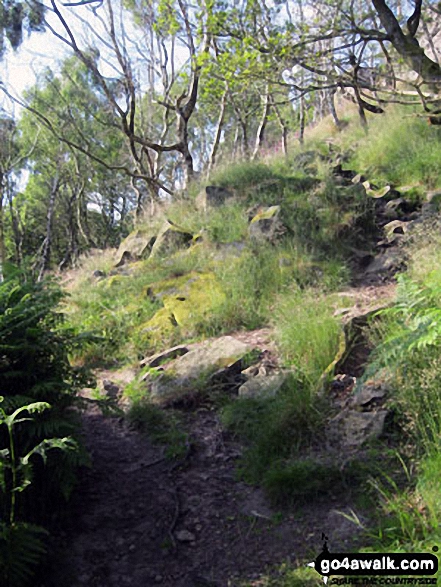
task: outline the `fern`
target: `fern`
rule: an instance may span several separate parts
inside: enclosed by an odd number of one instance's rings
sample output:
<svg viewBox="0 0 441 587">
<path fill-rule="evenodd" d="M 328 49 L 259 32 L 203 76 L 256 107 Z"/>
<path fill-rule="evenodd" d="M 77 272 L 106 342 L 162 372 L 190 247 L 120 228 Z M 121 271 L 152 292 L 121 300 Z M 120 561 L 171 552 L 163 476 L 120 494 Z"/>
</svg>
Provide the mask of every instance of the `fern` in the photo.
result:
<svg viewBox="0 0 441 587">
<path fill-rule="evenodd" d="M 69 352 L 82 342 L 64 327 L 64 317 L 56 310 L 63 294 L 55 283 L 36 284 L 31 280 L 24 280 L 16 274 L 0 283 L 0 389 L 4 396 L 0 409 L 0 587 L 22 587 L 29 583 L 44 553 L 44 530 L 39 526 L 61 513 L 64 502 L 60 497 L 68 497 L 74 486 L 77 467 L 88 463 L 84 448 L 75 440 L 77 428 L 77 416 L 71 408 L 76 402 L 77 391 L 91 382 L 84 369 L 74 369 L 69 362 Z M 61 509 L 54 511 L 54 503 Z"/>
<path fill-rule="evenodd" d="M 24 587 L 30 584 L 36 568 L 41 562 L 46 552 L 44 540 L 47 533 L 43 528 L 22 522 L 10 525 L 0 522 L 0 584 L 4 587 Z"/>
<path fill-rule="evenodd" d="M 398 281 L 398 290 L 397 301 L 394 307 L 379 311 L 376 315 L 381 317 L 386 326 L 386 331 L 381 342 L 377 347 L 373 355 L 373 360 L 366 371 L 364 379 L 371 377 L 377 370 L 385 368 L 393 371 L 404 367 L 411 357 L 417 353 L 431 348 L 435 348 L 441 345 L 441 308 L 438 303 L 441 298 L 441 288 L 424 286 L 417 284 L 405 276 L 399 276 Z"/>
</svg>

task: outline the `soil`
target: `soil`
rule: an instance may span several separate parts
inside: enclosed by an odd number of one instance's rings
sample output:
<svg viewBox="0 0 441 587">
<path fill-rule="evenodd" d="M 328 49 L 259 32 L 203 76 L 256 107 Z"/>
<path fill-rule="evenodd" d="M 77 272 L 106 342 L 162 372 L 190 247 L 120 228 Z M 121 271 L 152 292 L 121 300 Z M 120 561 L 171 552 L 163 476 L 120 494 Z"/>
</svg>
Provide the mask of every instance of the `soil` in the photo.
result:
<svg viewBox="0 0 441 587">
<path fill-rule="evenodd" d="M 336 551 L 349 552 L 359 536 L 359 529 L 342 515 L 355 507 L 350 493 L 329 495 L 323 500 L 295 506 L 288 511 L 272 508 L 261 490 L 237 480 L 236 461 L 242 449 L 234 440 L 224 435 L 215 410 L 204 408 L 186 414 L 186 426 L 190 433 L 190 449 L 181 461 L 172 462 L 164 458 L 163 448 L 153 445 L 147 437 L 132 429 L 120 418 L 103 416 L 96 407 L 89 407 L 83 417 L 85 442 L 92 455 L 94 467 L 85 471 L 74 499 L 71 525 L 56 539 L 58 553 L 44 587 L 120 587 L 124 586 L 143 587 L 158 585 L 165 587 L 236 587 L 246 578 L 251 584 L 263 574 L 274 570 L 284 562 L 301 563 L 318 555 L 323 544 L 322 532 L 328 536 L 330 545 Z"/>
</svg>

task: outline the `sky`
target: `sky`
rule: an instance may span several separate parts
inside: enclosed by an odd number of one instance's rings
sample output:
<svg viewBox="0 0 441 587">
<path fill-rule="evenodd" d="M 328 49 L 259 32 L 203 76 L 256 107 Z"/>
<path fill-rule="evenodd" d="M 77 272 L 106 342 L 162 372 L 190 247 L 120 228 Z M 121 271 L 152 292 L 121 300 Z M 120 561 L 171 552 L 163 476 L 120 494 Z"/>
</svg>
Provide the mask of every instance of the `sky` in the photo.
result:
<svg viewBox="0 0 441 587">
<path fill-rule="evenodd" d="M 19 49 L 15 52 L 9 48 L 0 64 L 0 80 L 14 96 L 20 97 L 25 89 L 32 87 L 36 82 L 38 76 L 48 68 L 56 73 L 60 68 L 61 62 L 71 54 L 69 47 L 49 31 L 27 35 Z M 66 19 L 81 47 L 85 47 L 94 40 L 94 31 L 106 37 L 98 18 L 93 14 L 90 7 L 83 6 L 70 9 L 64 9 Z M 127 14 L 123 12 L 124 28 L 129 37 L 142 46 L 143 42 L 143 33 L 133 27 Z M 10 114 L 18 114 L 21 108 L 0 92 L 0 106 Z M 117 68 L 111 67 L 112 57 L 108 57 L 109 65 L 101 60 L 100 69 L 103 74 L 110 77 L 118 76 Z M 177 47 L 175 51 L 176 65 L 180 68 L 188 58 L 188 51 Z M 56 16 L 47 11 L 46 17 L 49 24 L 60 33 L 65 33 Z M 139 69 L 138 76 L 145 70 L 145 61 Z M 102 56 L 106 56 L 102 43 L 99 43 Z M 97 14 L 103 15 L 102 9 L 98 9 Z M 133 56 L 136 61 L 136 51 L 132 48 L 134 52 Z M 117 21 L 121 14 L 116 14 Z M 86 21 L 86 25 L 80 19 Z"/>
<path fill-rule="evenodd" d="M 34 33 L 24 41 L 19 50 L 15 52 L 9 48 L 4 57 L 3 61 L 0 65 L 0 79 L 14 95 L 20 96 L 24 90 L 31 87 L 35 84 L 38 74 L 48 67 L 53 70 L 57 68 L 57 63 L 63 55 L 67 56 L 66 48 L 49 32 L 47 33 Z M 0 95 L 0 102 L 7 111 L 13 110 L 13 106 L 8 98 Z"/>
</svg>

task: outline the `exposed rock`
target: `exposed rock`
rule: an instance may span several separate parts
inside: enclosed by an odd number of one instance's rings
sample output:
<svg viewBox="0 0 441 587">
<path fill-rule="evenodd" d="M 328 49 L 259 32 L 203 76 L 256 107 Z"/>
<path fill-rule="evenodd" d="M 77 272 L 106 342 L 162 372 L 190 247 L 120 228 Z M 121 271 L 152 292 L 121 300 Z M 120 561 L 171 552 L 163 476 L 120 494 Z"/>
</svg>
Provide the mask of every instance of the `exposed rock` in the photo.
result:
<svg viewBox="0 0 441 587">
<path fill-rule="evenodd" d="M 405 234 L 408 230 L 412 223 L 413 222 L 407 222 L 396 219 L 388 223 L 383 227 L 386 234 L 387 239 L 389 240 L 396 234 Z"/>
<path fill-rule="evenodd" d="M 188 247 L 193 238 L 193 235 L 183 228 L 168 220 L 167 219 L 161 228 L 151 249 L 151 257 L 155 256 L 159 254 L 170 253 L 182 247 Z"/>
<path fill-rule="evenodd" d="M 184 529 L 177 532 L 176 533 L 176 539 L 181 542 L 193 542 L 196 540 L 196 536 L 191 532 L 187 530 Z"/>
<path fill-rule="evenodd" d="M 271 397 L 275 396 L 282 386 L 286 379 L 286 373 L 277 373 L 279 374 L 267 375 L 258 375 L 251 378 L 239 387 L 238 393 L 241 398 L 250 398 Z"/>
<path fill-rule="evenodd" d="M 161 340 L 163 336 L 170 334 L 177 327 L 186 327 L 190 328 L 199 320 L 205 319 L 208 314 L 219 309 L 225 301 L 225 295 L 214 273 L 202 273 L 192 272 L 186 275 L 161 281 L 150 286 L 146 293 L 156 301 L 161 301 L 163 306 L 151 319 L 139 327 L 140 333 L 145 335 L 147 340 L 154 339 Z"/>
<path fill-rule="evenodd" d="M 366 441 L 380 437 L 384 430 L 385 419 L 389 410 L 382 410 L 366 412 L 362 412 L 346 408 L 337 415 L 331 422 L 329 426 L 329 435 L 342 447 L 350 449 L 360 448 Z"/>
<path fill-rule="evenodd" d="M 388 391 L 387 387 L 383 381 L 369 381 L 362 385 L 361 389 L 349 398 L 348 406 L 352 408 L 369 409 L 383 403 L 387 395 Z"/>
<path fill-rule="evenodd" d="M 113 382 L 109 380 L 105 380 L 104 379 L 103 384 L 104 392 L 105 390 L 107 396 L 112 399 L 117 399 L 117 397 L 121 394 L 121 390 L 119 386 Z"/>
<path fill-rule="evenodd" d="M 224 205 L 227 200 L 233 198 L 234 196 L 233 192 L 223 187 L 215 186 L 207 186 L 204 191 L 199 194 L 196 199 L 196 205 L 198 208 L 206 211 L 210 208 L 216 208 Z"/>
<path fill-rule="evenodd" d="M 279 219 L 280 206 L 273 206 L 261 209 L 251 220 L 249 228 L 249 233 L 251 237 L 260 240 L 271 240 L 283 232 L 283 226 Z"/>
<path fill-rule="evenodd" d="M 103 271 L 99 270 L 95 270 L 93 273 L 93 277 L 98 279 L 99 278 L 105 277 L 106 275 Z"/>
<path fill-rule="evenodd" d="M 395 247 L 390 249 L 389 249 L 376 256 L 366 269 L 366 275 L 370 274 L 391 276 L 404 268 L 403 252 Z"/>
<path fill-rule="evenodd" d="M 145 358 L 140 362 L 140 366 L 143 367 L 147 366 L 152 368 L 156 367 L 165 362 L 172 360 L 185 354 L 190 351 L 189 350 L 188 346 L 179 345 Z"/>
<path fill-rule="evenodd" d="M 366 194 L 371 197 L 376 199 L 384 197 L 384 196 L 390 192 L 391 188 L 392 187 L 388 185 L 381 188 L 373 188 L 368 180 L 362 183 L 362 184 L 366 191 Z"/>
<path fill-rule="evenodd" d="M 211 341 L 206 341 L 194 346 L 189 352 L 167 364 L 163 373 L 158 377 L 150 381 L 151 398 L 155 403 L 166 404 L 183 398 L 187 395 L 197 393 L 202 390 L 207 391 L 207 382 L 213 374 L 221 372 L 225 375 L 229 370 L 240 373 L 241 361 L 254 347 L 245 344 L 230 336 L 225 336 Z"/>
<path fill-rule="evenodd" d="M 115 267 L 119 267 L 128 262 L 139 260 L 148 257 L 152 249 L 153 244 L 155 241 L 155 235 L 151 232 L 138 229 L 129 234 L 121 243 L 115 256 L 116 264 L 115 262 Z"/>
</svg>

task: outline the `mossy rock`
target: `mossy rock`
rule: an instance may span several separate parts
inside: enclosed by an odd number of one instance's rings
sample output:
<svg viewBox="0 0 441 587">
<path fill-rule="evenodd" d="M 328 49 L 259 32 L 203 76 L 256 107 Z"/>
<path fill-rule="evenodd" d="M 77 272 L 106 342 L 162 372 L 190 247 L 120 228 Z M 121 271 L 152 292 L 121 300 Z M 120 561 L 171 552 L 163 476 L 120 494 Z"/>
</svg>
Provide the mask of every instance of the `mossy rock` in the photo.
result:
<svg viewBox="0 0 441 587">
<path fill-rule="evenodd" d="M 279 205 L 261 209 L 259 211 L 251 220 L 249 228 L 249 233 L 252 238 L 260 240 L 271 240 L 283 231 L 282 229 L 282 225 L 279 219 L 280 209 Z"/>
<path fill-rule="evenodd" d="M 193 240 L 193 234 L 169 220 L 167 220 L 162 226 L 151 249 L 151 258 L 159 255 L 172 253 L 180 248 L 187 247 L 190 245 Z"/>
<path fill-rule="evenodd" d="M 225 302 L 225 294 L 213 273 L 200 273 L 192 272 L 186 275 L 161 281 L 148 287 L 148 295 L 162 302 L 164 307 L 157 311 L 151 319 L 140 327 L 140 331 L 148 336 L 151 340 L 159 342 L 162 338 L 168 338 L 178 327 L 189 331 L 198 323 L 202 321 L 211 313 L 219 309 Z"/>
</svg>

